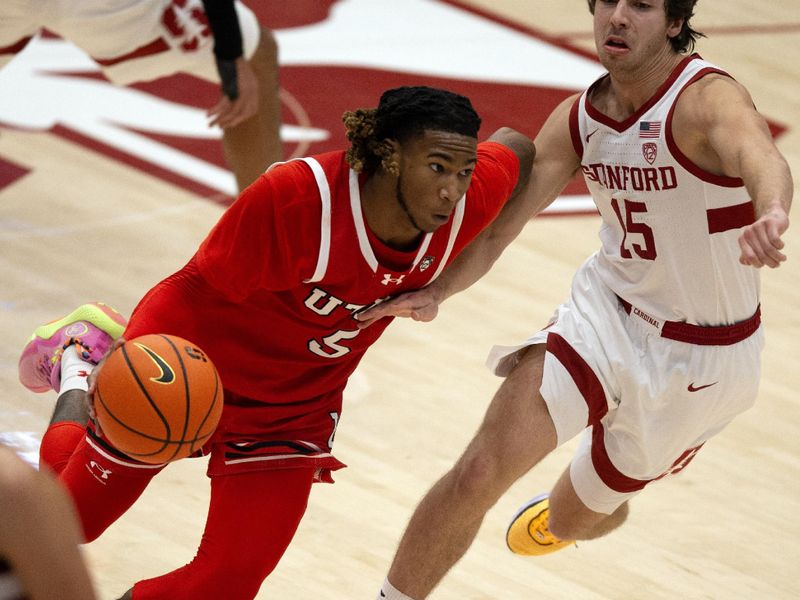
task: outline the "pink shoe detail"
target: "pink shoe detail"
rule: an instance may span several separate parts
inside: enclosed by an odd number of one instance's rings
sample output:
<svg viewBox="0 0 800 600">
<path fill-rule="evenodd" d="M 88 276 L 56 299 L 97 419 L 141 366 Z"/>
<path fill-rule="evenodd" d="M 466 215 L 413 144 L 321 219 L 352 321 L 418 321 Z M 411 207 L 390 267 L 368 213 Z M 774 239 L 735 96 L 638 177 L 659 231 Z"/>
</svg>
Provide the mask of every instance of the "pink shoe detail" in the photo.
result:
<svg viewBox="0 0 800 600">
<path fill-rule="evenodd" d="M 96 365 L 107 352 L 115 339 L 121 336 L 126 326 L 126 319 L 112 307 L 100 302 L 82 305 L 67 316 L 42 326 L 36 329 L 24 349 L 19 360 L 19 380 L 29 390 L 39 393 L 47 392 L 51 389 L 59 392 L 61 380 L 61 358 L 65 349 L 74 344 L 83 359 Z"/>
</svg>

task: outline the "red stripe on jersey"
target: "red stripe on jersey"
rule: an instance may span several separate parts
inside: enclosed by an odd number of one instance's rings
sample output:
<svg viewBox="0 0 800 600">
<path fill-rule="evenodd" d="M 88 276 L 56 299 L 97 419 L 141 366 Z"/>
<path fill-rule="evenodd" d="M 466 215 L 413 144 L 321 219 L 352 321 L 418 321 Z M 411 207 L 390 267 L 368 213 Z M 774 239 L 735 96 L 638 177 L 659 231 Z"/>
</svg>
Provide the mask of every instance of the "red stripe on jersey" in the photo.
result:
<svg viewBox="0 0 800 600">
<path fill-rule="evenodd" d="M 114 58 L 101 59 L 93 57 L 94 61 L 103 66 L 112 66 L 126 61 L 156 54 L 169 50 L 169 46 L 163 38 L 159 38 L 146 45 L 142 46 L 131 52 Z"/>
<path fill-rule="evenodd" d="M 0 47 L 0 54 L 15 54 L 21 51 L 27 44 L 32 38 L 30 36 L 24 38 L 13 44 L 5 47 Z"/>
<path fill-rule="evenodd" d="M 580 134 L 579 117 L 579 107 L 583 97 L 581 96 L 576 99 L 571 108 L 569 118 L 569 125 L 572 144 L 577 155 L 582 159 L 583 157 L 583 145 Z"/>
<path fill-rule="evenodd" d="M 589 409 L 589 417 L 587 425 L 598 422 L 609 411 L 605 393 L 599 380 L 594 372 L 585 361 L 563 337 L 556 333 L 550 332 L 547 337 L 546 350 L 559 360 L 569 373 L 583 397 Z"/>
<path fill-rule="evenodd" d="M 680 97 L 687 88 L 700 79 L 710 74 L 717 74 L 730 77 L 726 72 L 716 68 L 707 67 L 697 72 L 683 87 L 678 93 L 667 115 L 665 129 L 665 137 L 669 151 L 680 165 L 697 178 L 703 181 L 723 187 L 735 188 L 744 186 L 742 179 L 708 172 L 697 165 L 686 156 L 680 149 L 673 136 L 672 129 L 672 123 L 676 106 Z"/>
<path fill-rule="evenodd" d="M 606 115 L 592 105 L 588 98 L 592 97 L 594 92 L 609 75 L 604 75 L 592 84 L 586 94 L 586 112 L 589 117 L 602 124 L 620 133 L 625 131 L 638 122 L 643 115 L 649 111 L 663 97 L 678 78 L 688 63 L 695 59 L 700 59 L 699 55 L 693 54 L 684 58 L 673 70 L 668 77 L 648 100 L 637 110 L 622 121 L 618 121 Z"/>
<path fill-rule="evenodd" d="M 747 226 L 755 221 L 755 211 L 752 202 L 747 202 L 741 204 L 720 208 L 711 209 L 707 210 L 708 229 L 710 234 L 718 233 Z"/>
</svg>

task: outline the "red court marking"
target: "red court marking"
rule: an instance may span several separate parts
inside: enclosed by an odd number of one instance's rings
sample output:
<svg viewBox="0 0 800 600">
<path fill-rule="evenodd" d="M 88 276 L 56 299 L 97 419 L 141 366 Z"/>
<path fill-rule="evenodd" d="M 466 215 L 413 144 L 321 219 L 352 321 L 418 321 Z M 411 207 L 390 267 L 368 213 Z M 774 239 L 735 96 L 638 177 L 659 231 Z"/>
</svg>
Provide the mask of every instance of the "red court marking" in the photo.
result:
<svg viewBox="0 0 800 600">
<path fill-rule="evenodd" d="M 428 85 L 447 88 L 469 96 L 483 120 L 480 136 L 485 137 L 501 126 L 510 126 L 532 137 L 537 133 L 545 118 L 560 101 L 579 90 L 570 91 L 545 87 L 488 82 L 473 82 L 364 68 L 313 66 L 281 66 L 282 123 L 316 127 L 330 132 L 329 140 L 286 145 L 283 155 L 312 154 L 343 148 L 347 145 L 341 121 L 342 112 L 361 106 L 375 106 L 383 89 L 403 85 Z M 232 199 L 211 188 L 97 140 L 89 138 L 64 126 L 53 128 L 55 134 L 221 204 L 228 204 Z M 245 0 L 264 24 L 274 29 L 302 26 L 326 20 L 336 0 L 296 0 L 291 3 L 268 1 Z M 215 104 L 219 94 L 217 86 L 186 75 L 178 75 L 146 83 L 136 84 L 132 87 L 170 101 L 205 109 Z M 569 40 L 587 36 L 586 32 L 551 35 L 466 4 L 460 0 L 438 0 L 443 3 L 476 15 L 596 62 L 595 54 L 573 44 Z M 210 139 L 195 139 L 136 132 L 226 169 L 220 142 Z M 794 31 L 800 24 L 721 28 L 710 30 L 717 32 L 755 32 Z M 582 177 L 576 177 L 565 190 L 566 195 L 587 194 Z M 786 130 L 785 126 L 770 122 L 770 129 L 776 137 Z M 98 73 L 89 77 L 103 78 Z M 16 178 L 9 170 L 9 177 Z"/>
</svg>

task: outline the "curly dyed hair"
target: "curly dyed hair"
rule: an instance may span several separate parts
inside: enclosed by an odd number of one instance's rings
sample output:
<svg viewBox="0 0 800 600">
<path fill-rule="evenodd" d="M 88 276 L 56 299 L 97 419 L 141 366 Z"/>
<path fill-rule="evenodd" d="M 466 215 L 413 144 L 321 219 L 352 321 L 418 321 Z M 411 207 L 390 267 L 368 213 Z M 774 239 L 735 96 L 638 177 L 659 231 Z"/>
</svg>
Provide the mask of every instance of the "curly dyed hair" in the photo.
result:
<svg viewBox="0 0 800 600">
<path fill-rule="evenodd" d="M 386 140 L 394 140 L 401 143 L 411 138 L 422 135 L 426 130 L 449 132 L 477 138 L 481 120 L 468 98 L 442 89 L 420 86 L 405 86 L 386 91 L 382 94 L 378 107 L 374 109 L 358 109 L 344 113 L 343 118 L 347 137 L 351 144 L 346 156 L 347 162 L 354 170 L 372 174 L 381 166 L 387 171 L 397 174 L 399 168 L 391 159 L 392 149 Z"/>
<path fill-rule="evenodd" d="M 689 22 L 694 13 L 694 8 L 698 0 L 664 0 L 664 8 L 667 19 L 670 20 L 682 19 L 684 20 L 681 30 L 678 35 L 670 38 L 670 42 L 674 51 L 680 53 L 687 53 L 693 51 L 698 37 L 706 37 L 705 34 L 695 30 L 690 26 Z M 591 13 L 594 14 L 596 0 L 587 0 L 588 5 Z"/>
</svg>

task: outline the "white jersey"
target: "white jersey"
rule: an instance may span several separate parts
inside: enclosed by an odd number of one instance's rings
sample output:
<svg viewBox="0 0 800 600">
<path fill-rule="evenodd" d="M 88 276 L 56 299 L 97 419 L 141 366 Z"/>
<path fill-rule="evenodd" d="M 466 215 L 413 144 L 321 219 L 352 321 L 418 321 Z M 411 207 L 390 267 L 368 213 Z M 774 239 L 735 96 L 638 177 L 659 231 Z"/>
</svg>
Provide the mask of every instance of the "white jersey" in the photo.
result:
<svg viewBox="0 0 800 600">
<path fill-rule="evenodd" d="M 201 0 L 107 0 L 91 2 L 84 0 L 0 0 L 0 68 L 10 61 L 36 35 L 44 28 L 76 45 L 97 62 L 104 75 L 113 83 L 121 85 L 148 81 L 180 72 L 188 73 L 213 82 L 219 82 L 213 51 L 214 41 Z M 249 58 L 254 53 L 260 39 L 260 25 L 251 9 L 237 0 L 235 4 L 242 37 L 244 55 Z"/>
<path fill-rule="evenodd" d="M 671 124 L 676 102 L 686 87 L 709 73 L 727 74 L 695 54 L 683 60 L 659 89 L 637 112 L 621 122 L 611 119 L 594 108 L 589 100 L 600 79 L 577 100 L 569 117 L 573 146 L 580 157 L 585 180 L 603 219 L 600 235 L 602 247 L 596 257 L 598 271 L 605 284 L 627 302 L 657 318 L 706 326 L 728 325 L 753 316 L 759 304 L 759 275 L 757 269 L 738 263 L 740 251 L 737 239 L 740 228 L 754 221 L 753 204 L 741 180 L 709 173 L 701 169 L 681 153 L 672 135 Z"/>
</svg>

